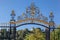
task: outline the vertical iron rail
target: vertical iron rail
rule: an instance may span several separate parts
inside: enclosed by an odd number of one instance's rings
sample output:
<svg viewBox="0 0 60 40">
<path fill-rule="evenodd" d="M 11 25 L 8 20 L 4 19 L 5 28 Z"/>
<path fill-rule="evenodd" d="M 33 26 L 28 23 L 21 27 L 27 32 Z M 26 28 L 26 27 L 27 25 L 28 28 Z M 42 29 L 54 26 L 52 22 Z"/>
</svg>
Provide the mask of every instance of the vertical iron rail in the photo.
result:
<svg viewBox="0 0 60 40">
<path fill-rule="evenodd" d="M 50 40 L 50 28 L 46 28 L 45 33 L 46 31 L 46 40 Z"/>
<path fill-rule="evenodd" d="M 49 27 L 49 39 L 47 40 L 50 40 L 50 24 Z"/>
<path fill-rule="evenodd" d="M 14 26 L 13 30 L 14 40 L 16 40 L 16 27 Z"/>
<path fill-rule="evenodd" d="M 11 34 L 11 25 L 10 23 L 10 27 L 9 31 L 10 29 L 9 34 L 9 40 L 11 40 L 11 36 L 10 38 Z"/>
</svg>

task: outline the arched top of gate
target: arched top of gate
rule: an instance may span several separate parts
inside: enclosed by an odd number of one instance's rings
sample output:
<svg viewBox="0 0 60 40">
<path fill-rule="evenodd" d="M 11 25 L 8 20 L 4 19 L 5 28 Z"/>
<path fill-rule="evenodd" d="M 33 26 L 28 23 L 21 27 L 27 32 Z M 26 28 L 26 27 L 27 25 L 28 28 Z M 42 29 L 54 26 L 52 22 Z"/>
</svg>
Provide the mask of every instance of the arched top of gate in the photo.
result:
<svg viewBox="0 0 60 40">
<path fill-rule="evenodd" d="M 32 3 L 31 4 L 29 7 L 27 7 L 25 12 L 23 13 L 21 13 L 23 14 L 17 17 L 18 20 L 15 22 L 11 22 L 9 23 L 13 24 L 16 23 L 14 24 L 25 23 L 41 23 L 49 25 L 53 25 L 55 23 L 50 22 L 49 24 L 48 19 L 48 18 L 41 13 L 39 8 L 34 5 L 36 4 Z M 52 17 L 52 13 L 50 13 L 50 19 Z"/>
<path fill-rule="evenodd" d="M 14 25 L 12 24 L 18 24 L 16 26 L 27 25 L 27 24 L 31 24 L 42 25 L 38 23 L 41 23 L 46 24 L 50 26 L 54 26 L 55 24 L 53 20 L 54 16 L 52 12 L 51 11 L 49 18 L 50 16 L 50 21 L 48 23 L 48 18 L 41 13 L 39 8 L 34 5 L 36 4 L 32 3 L 31 6 L 27 7 L 25 12 L 23 13 L 21 14 L 23 15 L 18 16 L 18 20 L 16 22 L 14 18 L 15 18 L 15 14 L 14 10 L 12 10 L 11 17 L 11 18 L 10 22 L 6 23 L 0 23 L 0 27 L 10 27 L 10 24 Z M 20 24 L 21 24 L 22 25 L 20 25 Z M 44 26 L 44 25 L 43 24 L 43 26 Z"/>
</svg>

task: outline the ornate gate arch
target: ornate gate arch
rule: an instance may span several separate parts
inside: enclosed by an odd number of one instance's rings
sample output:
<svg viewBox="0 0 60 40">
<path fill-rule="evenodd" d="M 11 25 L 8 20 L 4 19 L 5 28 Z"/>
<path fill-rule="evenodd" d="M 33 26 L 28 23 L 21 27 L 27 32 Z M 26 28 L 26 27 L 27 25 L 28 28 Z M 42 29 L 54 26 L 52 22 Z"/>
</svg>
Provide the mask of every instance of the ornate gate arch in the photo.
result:
<svg viewBox="0 0 60 40">
<path fill-rule="evenodd" d="M 23 26 L 23 25 L 27 25 L 27 24 L 35 24 L 35 25 L 39 25 L 42 26 L 46 28 L 46 40 L 50 40 L 50 27 L 52 26 L 52 27 L 54 27 L 55 22 L 54 24 L 53 17 L 54 17 L 53 14 L 51 11 L 50 16 L 49 16 L 51 20 L 48 22 L 48 18 L 41 14 L 39 8 L 35 6 L 34 4 L 31 4 L 31 6 L 26 8 L 26 12 L 25 13 L 22 13 L 22 15 L 18 16 L 18 21 L 16 21 L 14 22 L 14 21 L 12 21 L 10 22 L 11 24 L 16 24 L 16 27 Z M 13 10 L 11 15 L 12 15 L 12 19 L 14 19 L 14 15 L 15 15 Z M 43 24 L 40 24 L 40 23 L 43 23 Z M 43 24 L 45 24 L 44 26 Z M 47 29 L 49 29 L 47 30 Z M 47 26 L 46 26 L 47 25 Z"/>
<path fill-rule="evenodd" d="M 49 17 L 50 17 L 50 21 L 48 22 L 48 18 L 41 14 L 39 8 L 34 5 L 34 4 L 31 4 L 32 5 L 26 8 L 26 12 L 25 13 L 22 13 L 22 15 L 18 16 L 18 20 L 17 21 L 14 19 L 15 18 L 15 13 L 14 13 L 14 10 L 13 9 L 11 14 L 11 19 L 10 22 L 7 25 L 4 24 L 4 25 L 1 26 L 0 24 L 0 27 L 7 27 L 10 28 L 10 32 L 9 32 L 9 35 L 8 38 L 4 38 L 4 39 L 7 39 L 10 40 L 13 39 L 16 40 L 16 28 L 23 25 L 27 25 L 27 24 L 35 24 L 35 25 L 39 25 L 42 26 L 46 28 L 46 40 L 50 40 L 50 27 L 54 27 L 55 24 L 53 20 L 54 17 L 52 12 L 51 12 Z M 11 31 L 13 29 L 13 38 L 11 38 Z M 43 24 L 41 24 L 42 22 Z M 47 29 L 49 29 L 47 30 Z M 45 25 L 44 24 L 45 24 Z M 1 39 L 2 39 L 2 38 Z"/>
</svg>

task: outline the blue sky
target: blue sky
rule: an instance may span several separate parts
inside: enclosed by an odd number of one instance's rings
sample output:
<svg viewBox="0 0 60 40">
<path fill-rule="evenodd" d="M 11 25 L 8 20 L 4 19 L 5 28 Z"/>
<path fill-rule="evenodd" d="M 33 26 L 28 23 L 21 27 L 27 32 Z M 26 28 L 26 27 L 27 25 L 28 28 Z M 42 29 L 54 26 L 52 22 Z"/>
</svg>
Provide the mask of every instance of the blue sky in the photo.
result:
<svg viewBox="0 0 60 40">
<path fill-rule="evenodd" d="M 40 11 L 41 13 L 49 18 L 49 13 L 52 11 L 53 12 L 55 17 L 54 18 L 55 23 L 58 25 L 60 24 L 60 0 L 0 0 L 0 23 L 3 22 L 9 22 L 10 20 L 10 15 L 12 10 L 15 10 L 16 16 L 16 17 L 20 15 L 24 12 L 25 12 L 26 8 L 26 7 L 30 6 L 31 3 L 34 2 L 36 6 L 40 8 Z M 23 27 L 22 26 L 22 28 L 23 28 Z"/>
</svg>

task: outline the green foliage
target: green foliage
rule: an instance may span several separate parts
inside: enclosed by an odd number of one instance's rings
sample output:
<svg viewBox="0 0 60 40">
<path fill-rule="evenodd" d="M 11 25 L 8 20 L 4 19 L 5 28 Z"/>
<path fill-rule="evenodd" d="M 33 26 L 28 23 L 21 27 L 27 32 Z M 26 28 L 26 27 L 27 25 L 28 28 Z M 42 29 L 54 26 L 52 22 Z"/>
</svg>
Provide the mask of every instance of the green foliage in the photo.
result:
<svg viewBox="0 0 60 40">
<path fill-rule="evenodd" d="M 28 35 L 29 31 L 30 30 L 26 29 L 24 30 L 19 30 L 18 33 L 18 40 L 24 40 L 24 39 L 27 33 Z"/>
<path fill-rule="evenodd" d="M 37 28 L 31 31 L 34 33 L 27 34 L 25 40 L 45 40 L 44 36 L 45 38 L 45 36 L 41 30 Z"/>
<path fill-rule="evenodd" d="M 50 33 L 50 36 L 51 40 L 56 40 L 60 40 L 60 29 L 56 29 Z M 60 24 L 59 26 L 56 28 L 60 28 Z M 54 38 L 55 38 L 56 39 L 54 39 Z"/>
</svg>

